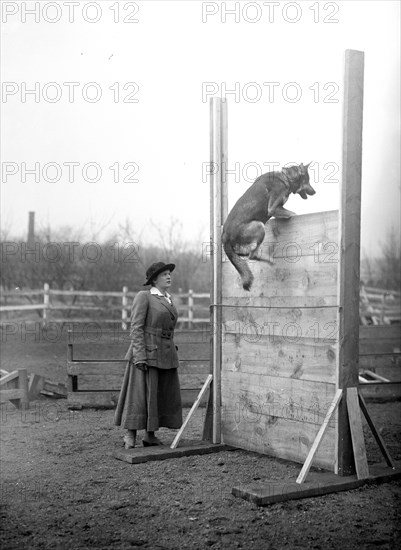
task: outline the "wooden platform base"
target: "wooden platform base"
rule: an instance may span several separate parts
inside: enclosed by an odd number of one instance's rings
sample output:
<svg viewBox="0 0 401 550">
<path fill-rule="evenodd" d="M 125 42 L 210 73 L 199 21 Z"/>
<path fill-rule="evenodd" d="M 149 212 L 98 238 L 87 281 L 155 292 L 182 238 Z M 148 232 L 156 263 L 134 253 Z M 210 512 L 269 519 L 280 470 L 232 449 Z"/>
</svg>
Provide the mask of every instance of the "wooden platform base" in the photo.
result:
<svg viewBox="0 0 401 550">
<path fill-rule="evenodd" d="M 145 447 L 139 446 L 132 449 L 117 449 L 113 452 L 113 456 L 117 459 L 133 464 L 142 463 L 150 461 L 158 461 L 173 458 L 177 458 L 185 456 L 209 454 L 224 451 L 236 450 L 235 448 L 222 444 L 214 444 L 204 441 L 183 441 L 183 445 L 172 450 L 168 445 L 164 446 Z"/>
<path fill-rule="evenodd" d="M 243 486 L 240 485 L 233 488 L 231 493 L 235 496 L 243 498 L 260 506 L 266 506 L 270 504 L 291 500 L 314 497 L 336 492 L 344 491 L 353 489 L 370 484 L 386 482 L 401 478 L 401 463 L 397 463 L 395 469 L 390 468 L 385 464 L 377 464 L 368 466 L 370 474 L 368 478 L 358 480 L 356 476 L 342 477 L 329 472 L 320 472 L 310 471 L 307 480 L 302 484 L 297 484 L 294 479 L 294 482 L 275 480 L 263 483 L 256 483 Z"/>
</svg>

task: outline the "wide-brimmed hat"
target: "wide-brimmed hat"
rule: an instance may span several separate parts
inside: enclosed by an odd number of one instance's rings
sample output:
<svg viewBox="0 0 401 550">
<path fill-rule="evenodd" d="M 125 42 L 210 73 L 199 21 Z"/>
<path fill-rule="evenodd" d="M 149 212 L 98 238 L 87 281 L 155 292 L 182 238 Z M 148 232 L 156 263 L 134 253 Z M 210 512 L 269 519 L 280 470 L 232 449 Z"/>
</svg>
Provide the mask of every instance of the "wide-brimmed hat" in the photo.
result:
<svg viewBox="0 0 401 550">
<path fill-rule="evenodd" d="M 146 281 L 143 286 L 145 286 L 150 285 L 153 279 L 162 272 L 168 269 L 171 273 L 175 268 L 175 264 L 166 264 L 163 262 L 155 262 L 147 269 L 146 274 Z"/>
</svg>

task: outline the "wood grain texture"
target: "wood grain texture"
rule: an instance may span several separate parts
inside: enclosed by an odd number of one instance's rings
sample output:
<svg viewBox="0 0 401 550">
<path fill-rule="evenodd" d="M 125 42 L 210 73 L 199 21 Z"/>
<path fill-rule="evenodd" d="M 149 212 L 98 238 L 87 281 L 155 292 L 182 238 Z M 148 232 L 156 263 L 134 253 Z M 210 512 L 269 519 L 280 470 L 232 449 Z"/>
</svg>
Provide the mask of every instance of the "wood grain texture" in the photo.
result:
<svg viewBox="0 0 401 550">
<path fill-rule="evenodd" d="M 348 413 L 354 456 L 355 465 L 358 479 L 363 479 L 369 477 L 369 470 L 367 460 L 365 444 L 358 398 L 358 391 L 356 387 L 350 387 L 346 389 L 346 396 Z"/>
<path fill-rule="evenodd" d="M 235 410 L 235 414 L 238 419 L 242 418 L 252 427 L 258 420 L 259 416 L 264 415 L 291 420 L 293 424 L 302 423 L 322 424 L 335 393 L 335 384 L 321 383 L 293 379 L 281 378 L 245 373 L 227 373 L 223 371 L 222 376 L 222 390 L 223 402 L 227 404 L 228 410 Z M 335 421 L 333 417 L 333 427 Z"/>
<path fill-rule="evenodd" d="M 296 342 L 303 338 L 312 338 L 316 340 L 322 339 L 327 342 L 336 342 L 338 338 L 337 308 L 309 308 L 285 307 L 277 309 L 270 309 L 258 308 L 250 306 L 245 308 L 240 306 L 229 308 L 223 308 L 223 328 L 224 332 L 240 334 L 251 341 L 265 335 L 274 340 L 274 336 L 282 337 L 289 342 Z"/>
<path fill-rule="evenodd" d="M 225 444 L 300 463 L 304 462 L 318 432 L 319 426 L 315 424 L 297 422 L 272 416 L 260 415 L 257 421 L 251 424 L 242 418 L 237 419 L 234 412 L 223 407 L 222 418 L 222 430 L 223 440 Z M 335 441 L 335 429 L 329 427 L 315 458 L 315 465 L 332 471 L 334 467 Z"/>
<path fill-rule="evenodd" d="M 396 463 L 396 469 L 392 470 L 382 464 L 375 464 L 370 467 L 371 475 L 366 479 L 360 480 L 355 476 L 351 476 L 344 478 L 328 472 L 314 471 L 310 472 L 308 480 L 306 484 L 300 485 L 289 480 L 270 480 L 266 482 L 255 482 L 250 484 L 235 486 L 232 490 L 232 495 L 243 498 L 260 506 L 266 506 L 270 504 L 291 500 L 314 497 L 342 491 L 347 491 L 368 485 L 392 481 L 401 478 L 401 465 Z"/>
<path fill-rule="evenodd" d="M 328 409 L 323 422 L 320 427 L 317 435 L 309 452 L 306 460 L 296 481 L 298 483 L 304 483 L 307 475 L 312 465 L 313 460 L 321 444 L 326 431 L 338 405 L 342 397 L 343 391 L 342 389 L 337 389 L 333 399 Z"/>
<path fill-rule="evenodd" d="M 289 257 L 285 258 L 279 257 L 275 259 L 273 265 L 258 260 L 248 261 L 255 278 L 251 291 L 245 291 L 242 287 L 240 278 L 237 272 L 231 264 L 227 262 L 223 264 L 223 303 L 226 303 L 226 298 L 239 297 L 246 299 L 253 298 L 259 300 L 261 296 L 266 299 L 275 297 L 290 296 L 308 297 L 316 296 L 318 305 L 329 298 L 329 305 L 337 303 L 337 283 L 338 261 L 322 261 L 327 259 L 313 255 L 299 256 L 297 260 L 290 261 Z"/>
<path fill-rule="evenodd" d="M 359 336 L 360 250 L 361 186 L 362 152 L 363 96 L 364 70 L 364 53 L 353 50 L 346 50 L 345 56 L 344 79 L 342 165 L 341 192 L 339 224 L 339 243 L 340 253 L 339 276 L 339 301 L 341 308 L 339 318 L 338 387 L 344 389 L 348 387 L 356 387 L 358 382 Z M 355 473 L 355 467 L 347 409 L 347 400 L 342 400 L 338 412 L 338 474 L 349 475 Z"/>
<path fill-rule="evenodd" d="M 292 378 L 322 382 L 336 382 L 336 346 L 330 341 L 325 342 L 321 340 L 303 339 L 297 342 L 290 342 L 285 338 L 262 336 L 254 341 L 250 341 L 246 338 L 232 334 L 226 334 L 223 346 L 223 359 L 222 370 L 228 372 L 239 372 L 253 374 L 261 374 L 286 378 Z"/>
</svg>

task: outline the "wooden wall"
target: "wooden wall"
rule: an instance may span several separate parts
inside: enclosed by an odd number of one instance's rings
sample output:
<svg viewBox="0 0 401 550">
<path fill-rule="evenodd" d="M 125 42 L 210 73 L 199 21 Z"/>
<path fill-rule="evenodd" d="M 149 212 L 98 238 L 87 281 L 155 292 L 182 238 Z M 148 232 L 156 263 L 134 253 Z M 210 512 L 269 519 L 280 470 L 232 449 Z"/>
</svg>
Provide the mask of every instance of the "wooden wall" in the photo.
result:
<svg viewBox="0 0 401 550">
<path fill-rule="evenodd" d="M 255 278 L 250 292 L 243 291 L 238 273 L 228 260 L 223 262 L 222 275 L 222 373 L 221 377 L 222 399 L 222 437 L 226 444 L 299 462 L 304 461 L 335 393 L 337 377 L 338 303 L 338 210 L 298 216 L 288 220 L 269 220 L 266 226 L 266 236 L 262 248 L 262 256 L 267 256 L 274 262 L 252 261 L 250 266 Z M 336 418 L 330 424 L 313 464 L 333 471 L 335 463 Z"/>
</svg>

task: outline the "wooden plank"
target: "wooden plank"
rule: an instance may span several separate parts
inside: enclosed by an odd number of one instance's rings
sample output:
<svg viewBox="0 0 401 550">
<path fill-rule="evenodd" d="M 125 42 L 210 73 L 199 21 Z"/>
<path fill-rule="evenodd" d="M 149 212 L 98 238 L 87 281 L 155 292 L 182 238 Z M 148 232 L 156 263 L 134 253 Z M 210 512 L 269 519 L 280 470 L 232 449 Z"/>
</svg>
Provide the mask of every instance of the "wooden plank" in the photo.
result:
<svg viewBox="0 0 401 550">
<path fill-rule="evenodd" d="M 119 391 L 81 391 L 77 391 L 75 392 L 68 392 L 67 398 L 69 403 L 69 408 L 79 407 L 98 408 L 115 408 L 118 400 Z"/>
<path fill-rule="evenodd" d="M 202 399 L 205 395 L 213 378 L 214 377 L 210 374 L 205 381 L 197 397 L 180 429 L 176 435 L 170 447 L 172 449 L 176 448 L 182 436 L 184 431 L 187 426 L 193 415 L 197 409 Z"/>
<path fill-rule="evenodd" d="M 260 415 L 250 423 L 245 416 L 239 417 L 234 403 L 231 410 L 227 406 L 223 406 L 222 413 L 222 435 L 224 443 L 239 448 L 300 463 L 304 462 L 320 427 L 315 424 L 296 422 L 287 419 L 264 415 Z M 316 455 L 314 465 L 333 471 L 335 458 L 335 428 L 329 427 Z"/>
<path fill-rule="evenodd" d="M 202 440 L 211 442 L 213 435 L 213 398 L 212 400 L 213 392 L 213 379 L 210 385 L 209 396 L 208 396 L 204 421 L 202 436 Z"/>
<path fill-rule="evenodd" d="M 22 400 L 24 397 L 24 390 L 19 388 L 15 388 L 13 389 L 1 389 L 0 392 L 0 399 L 1 403 L 4 403 L 10 400 Z"/>
<path fill-rule="evenodd" d="M 379 341 L 382 340 L 394 340 L 400 344 L 401 338 L 401 325 L 385 325 L 381 326 L 359 326 L 360 337 L 360 341 L 362 344 L 366 340 L 370 341 L 373 340 Z"/>
<path fill-rule="evenodd" d="M 360 392 L 364 397 L 367 401 L 374 402 L 380 402 L 397 401 L 401 399 L 401 382 L 391 382 L 387 383 L 377 382 L 373 382 L 368 384 L 360 384 L 359 387 Z"/>
<path fill-rule="evenodd" d="M 355 465 L 358 479 L 369 477 L 369 470 L 367 462 L 366 451 L 361 418 L 358 397 L 358 391 L 356 387 L 348 387 L 346 390 L 346 397 L 351 434 Z"/>
<path fill-rule="evenodd" d="M 111 362 L 107 361 L 103 362 L 99 361 L 83 361 L 81 362 L 76 361 L 67 363 L 67 375 L 88 375 L 92 376 L 115 375 L 123 375 L 125 370 L 126 361 L 115 361 Z M 209 374 L 210 370 L 209 362 L 197 361 L 180 361 L 180 365 L 178 369 L 179 376 L 205 375 Z"/>
<path fill-rule="evenodd" d="M 392 459 L 383 440 L 372 419 L 367 408 L 364 398 L 359 390 L 358 395 L 359 403 L 362 411 L 376 441 L 387 463 L 391 468 L 395 468 L 395 464 Z"/>
<path fill-rule="evenodd" d="M 226 131 L 226 127 L 222 125 L 222 98 L 211 98 L 211 107 L 212 111 L 211 122 L 211 164 L 213 168 L 211 180 L 212 185 L 211 189 L 212 219 L 211 226 L 212 230 L 211 239 L 214 248 L 212 260 L 213 266 L 212 304 L 211 317 L 212 325 L 215 329 L 212 340 L 213 393 L 213 443 L 220 443 L 221 437 L 221 383 L 220 379 L 221 363 L 221 311 L 220 307 L 222 295 L 222 251 L 221 234 L 223 221 L 222 212 L 223 185 L 227 185 L 226 172 L 223 161 L 227 156 L 227 151 L 222 149 L 227 143 L 226 138 L 221 135 Z"/>
<path fill-rule="evenodd" d="M 73 362 L 67 363 L 67 374 L 71 375 L 103 376 L 108 374 L 116 376 L 120 375 L 123 376 L 125 371 L 126 361 L 100 362 L 102 361 L 83 361 L 81 362 L 75 361 Z"/>
<path fill-rule="evenodd" d="M 91 391 L 72 391 L 72 383 L 68 387 L 68 392 L 67 397 L 70 408 L 107 408 L 114 409 L 117 403 L 119 392 L 119 390 Z M 182 389 L 181 392 L 182 407 L 191 407 L 195 400 L 199 392 L 199 389 Z"/>
<path fill-rule="evenodd" d="M 401 378 L 401 354 L 396 353 L 385 355 L 380 354 L 370 355 L 359 355 L 359 363 L 360 371 L 367 370 L 371 370 L 391 380 L 396 380 Z"/>
<path fill-rule="evenodd" d="M 216 445 L 205 442 L 191 442 L 192 444 L 173 449 L 167 446 L 159 446 L 140 448 L 142 447 L 136 447 L 132 449 L 116 449 L 113 454 L 114 458 L 133 464 L 142 463 L 152 461 L 157 461 L 174 458 L 178 458 L 186 456 L 191 456 L 208 454 L 226 451 L 235 451 L 235 449 L 229 446 L 221 444 Z"/>
<path fill-rule="evenodd" d="M 401 350 L 400 343 L 394 340 L 388 340 L 383 339 L 379 340 L 365 341 L 360 344 L 359 348 L 360 357 L 375 355 L 386 355 L 397 354 L 399 355 Z"/>
<path fill-rule="evenodd" d="M 228 373 L 222 372 L 222 388 L 223 402 L 235 407 L 237 414 L 244 418 L 251 426 L 255 426 L 260 415 L 272 416 L 285 419 L 294 423 L 309 423 L 321 425 L 332 402 L 335 391 L 335 384 L 321 383 L 246 373 Z"/>
<path fill-rule="evenodd" d="M 40 395 L 40 391 L 42 390 L 44 386 L 45 380 L 44 376 L 41 376 L 36 374 L 32 374 L 30 375 L 28 391 L 29 400 L 32 401 L 38 399 Z"/>
<path fill-rule="evenodd" d="M 338 492 L 351 490 L 368 485 L 394 481 L 401 478 L 401 465 L 397 464 L 395 470 L 391 470 L 382 464 L 375 464 L 371 466 L 371 474 L 369 478 L 359 479 L 355 476 L 341 477 L 329 472 L 319 472 L 311 471 L 307 482 L 301 485 L 294 482 L 276 480 L 272 480 L 262 483 L 253 483 L 245 485 L 240 485 L 233 488 L 231 493 L 235 496 L 243 498 L 259 506 L 266 506 L 270 504 L 292 500 L 315 497 Z"/>
<path fill-rule="evenodd" d="M 328 305 L 337 304 L 337 285 L 338 263 L 324 262 L 319 263 L 315 257 L 310 256 L 300 256 L 297 262 L 290 262 L 283 258 L 276 258 L 273 265 L 264 262 L 253 260 L 248 263 L 255 278 L 252 288 L 250 292 L 243 290 L 239 275 L 231 264 L 223 263 L 223 304 L 227 298 L 238 297 L 244 300 L 260 300 L 261 296 L 274 305 L 274 297 L 280 298 L 291 295 L 311 300 L 313 296 L 318 304 L 323 303 L 326 297 L 332 297 Z"/>
<path fill-rule="evenodd" d="M 303 338 L 323 339 L 329 341 L 336 342 L 338 337 L 337 308 L 288 308 L 267 310 L 263 308 L 247 307 L 235 307 L 231 308 L 223 308 L 223 314 L 224 332 L 231 332 L 243 334 L 250 340 L 256 340 L 252 336 L 258 337 L 262 335 L 283 337 L 288 341 L 297 341 Z"/>
<path fill-rule="evenodd" d="M 20 371 L 16 370 L 0 378 L 0 386 L 3 386 L 7 384 L 11 381 L 18 378 L 19 374 L 19 372 Z"/>
<path fill-rule="evenodd" d="M 28 305 L 20 305 L 0 306 L 0 312 L 6 312 L 22 310 L 21 311 L 37 310 L 41 310 L 46 308 L 43 304 L 30 304 Z"/>
<path fill-rule="evenodd" d="M 343 390 L 338 389 L 335 394 L 334 398 L 328 410 L 325 418 L 320 428 L 311 448 L 309 452 L 306 460 L 296 481 L 296 483 L 300 484 L 304 482 L 312 464 L 312 462 L 316 454 L 318 449 L 322 442 L 323 437 L 328 427 L 330 420 L 334 413 L 342 397 Z"/>
<path fill-rule="evenodd" d="M 332 263 L 337 264 L 339 260 L 338 239 L 338 210 L 333 210 L 294 216 L 289 219 L 270 219 L 265 226 L 265 238 L 261 246 L 261 256 L 265 258 L 265 252 L 270 259 L 286 258 L 287 263 L 296 264 L 300 256 L 313 256 L 318 264 Z M 228 260 L 224 258 L 224 264 L 229 264 Z M 252 295 L 260 292 L 251 290 Z"/>
<path fill-rule="evenodd" d="M 345 55 L 344 86 L 343 117 L 343 144 L 340 214 L 339 219 L 339 245 L 340 251 L 339 298 L 340 304 L 339 323 L 338 388 L 357 387 L 358 382 L 360 271 L 360 227 L 361 193 L 362 143 L 364 52 L 346 50 Z M 338 413 L 338 475 L 349 475 L 355 472 L 350 429 L 347 414 L 346 400 L 342 400 Z"/>
<path fill-rule="evenodd" d="M 292 342 L 280 337 L 271 338 L 267 336 L 262 336 L 254 341 L 249 341 L 245 338 L 239 337 L 233 334 L 226 334 L 223 346 L 223 358 L 222 369 L 226 372 L 237 372 L 261 374 L 321 382 L 336 382 L 336 346 L 329 342 L 325 343 L 321 340 L 307 339 L 302 339 L 298 342 Z"/>
<path fill-rule="evenodd" d="M 244 308 L 252 307 L 257 308 L 263 308 L 267 311 L 273 312 L 273 310 L 281 308 L 311 308 L 338 307 L 337 302 L 337 295 L 331 295 L 328 293 L 323 296 L 318 294 L 316 296 L 302 295 L 297 295 L 296 290 L 292 288 L 293 295 L 274 295 L 246 296 L 235 296 L 233 291 L 233 296 L 225 296 L 223 307 L 231 308 L 235 307 Z M 269 285 L 269 292 L 271 290 Z"/>
</svg>

